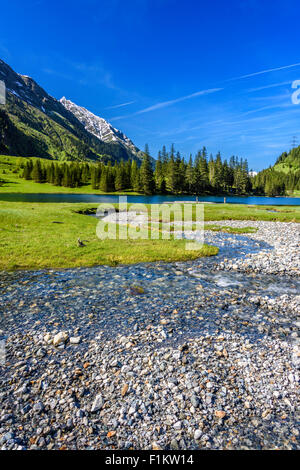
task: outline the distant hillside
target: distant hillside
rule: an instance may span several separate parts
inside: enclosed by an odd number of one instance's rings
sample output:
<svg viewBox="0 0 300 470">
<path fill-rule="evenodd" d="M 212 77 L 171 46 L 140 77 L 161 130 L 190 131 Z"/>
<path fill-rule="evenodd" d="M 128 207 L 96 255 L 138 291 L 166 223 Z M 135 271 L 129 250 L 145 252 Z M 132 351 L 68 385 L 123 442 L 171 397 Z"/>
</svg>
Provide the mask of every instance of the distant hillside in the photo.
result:
<svg viewBox="0 0 300 470">
<path fill-rule="evenodd" d="M 91 133 L 79 119 L 58 100 L 52 97 L 31 78 L 17 73 L 0 59 L 0 80 L 5 81 L 6 91 L 6 105 L 0 105 L 0 154 L 15 155 L 19 156 L 48 158 L 60 160 L 89 160 L 116 161 L 132 159 L 140 161 L 142 154 L 125 135 L 123 141 L 111 139 L 106 141 Z M 131 147 L 126 144 L 125 137 L 131 143 Z"/>
<path fill-rule="evenodd" d="M 278 158 L 273 168 L 274 170 L 286 173 L 288 173 L 293 172 L 291 173 L 297 172 L 300 168 L 300 145 L 299 147 L 292 149 L 289 153 L 285 152 Z"/>
<path fill-rule="evenodd" d="M 274 196 L 292 194 L 300 191 L 300 146 L 293 149 L 287 153 L 286 151 L 278 157 L 274 166 L 259 172 L 252 180 L 253 189 L 258 193 Z"/>
</svg>

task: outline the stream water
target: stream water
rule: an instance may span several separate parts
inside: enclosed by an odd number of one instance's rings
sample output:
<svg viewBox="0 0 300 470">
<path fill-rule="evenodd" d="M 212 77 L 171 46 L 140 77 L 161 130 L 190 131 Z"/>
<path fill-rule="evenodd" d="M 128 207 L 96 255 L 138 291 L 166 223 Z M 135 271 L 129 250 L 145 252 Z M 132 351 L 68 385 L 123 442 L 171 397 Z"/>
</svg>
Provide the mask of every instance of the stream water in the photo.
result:
<svg viewBox="0 0 300 470">
<path fill-rule="evenodd" d="M 112 337 L 121 332 L 125 334 L 137 322 L 141 329 L 150 323 L 158 324 L 165 315 L 175 328 L 172 341 L 185 336 L 196 335 L 202 332 L 215 332 L 225 320 L 230 324 L 238 321 L 251 320 L 252 328 L 240 326 L 240 331 L 253 338 L 259 338 L 262 319 L 271 328 L 272 334 L 277 334 L 273 322 L 276 314 L 276 323 L 284 326 L 287 321 L 284 312 L 279 312 L 261 315 L 260 308 L 251 298 L 257 296 L 272 299 L 276 310 L 276 299 L 284 294 L 293 296 L 300 292 L 300 279 L 284 276 L 216 270 L 219 263 L 226 258 L 236 258 L 261 250 L 272 250 L 271 246 L 242 235 L 219 233 L 207 233 L 205 237 L 212 237 L 215 245 L 219 246 L 220 252 L 216 257 L 204 258 L 195 261 L 171 263 L 153 263 L 111 267 L 105 266 L 86 268 L 29 272 L 2 273 L 0 276 L 1 304 L 4 308 L 0 323 L 0 330 L 28 329 L 38 321 L 48 328 L 52 328 L 53 322 L 60 328 L 80 327 L 81 334 L 93 337 L 99 328 L 105 336 Z M 131 288 L 137 285 L 143 289 L 142 295 L 136 295 Z M 175 312 L 179 313 L 170 317 L 170 313 Z M 286 326 L 289 332 L 290 322 Z"/>
</svg>

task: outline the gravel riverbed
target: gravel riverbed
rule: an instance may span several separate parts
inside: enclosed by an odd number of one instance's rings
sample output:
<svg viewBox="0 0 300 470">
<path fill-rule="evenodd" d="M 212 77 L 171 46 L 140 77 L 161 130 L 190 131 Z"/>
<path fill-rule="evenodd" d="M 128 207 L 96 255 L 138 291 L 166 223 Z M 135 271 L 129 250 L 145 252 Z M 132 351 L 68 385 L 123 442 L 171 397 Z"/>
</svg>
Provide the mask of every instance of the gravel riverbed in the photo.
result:
<svg viewBox="0 0 300 470">
<path fill-rule="evenodd" d="M 0 366 L 0 449 L 9 449 L 299 449 L 299 383 L 300 345 L 299 332 L 300 294 L 299 225 L 292 223 L 222 221 L 210 223 L 237 227 L 250 226 L 259 228 L 256 233 L 238 235 L 205 231 L 205 241 L 220 247 L 219 256 L 182 263 L 159 263 L 124 266 L 0 273 L 0 345 L 5 345 L 5 359 Z M 197 238 L 197 234 L 191 233 L 188 238 Z"/>
</svg>

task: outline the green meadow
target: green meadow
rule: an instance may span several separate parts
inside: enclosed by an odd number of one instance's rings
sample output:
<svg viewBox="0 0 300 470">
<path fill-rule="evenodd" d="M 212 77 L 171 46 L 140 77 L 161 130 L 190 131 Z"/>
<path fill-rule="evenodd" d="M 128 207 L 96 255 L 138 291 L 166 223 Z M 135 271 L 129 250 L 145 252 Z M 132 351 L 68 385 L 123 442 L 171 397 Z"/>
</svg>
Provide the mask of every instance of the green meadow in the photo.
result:
<svg viewBox="0 0 300 470">
<path fill-rule="evenodd" d="M 175 240 L 171 233 L 170 239 L 122 240 L 100 240 L 96 234 L 97 219 L 80 213 L 89 210 L 96 209 L 94 204 L 0 202 L 0 270 L 55 268 L 65 268 L 106 264 L 111 265 L 157 261 L 166 261 L 191 260 L 199 257 L 216 255 L 219 250 L 215 247 L 206 245 L 199 250 L 191 251 L 185 250 L 185 240 Z M 217 204 L 205 206 L 205 221 L 230 219 L 235 220 L 253 220 L 300 221 L 300 208 L 296 207 L 282 208 L 271 213 L 264 207 L 252 207 L 232 205 L 229 207 Z M 251 225 L 240 229 L 230 229 L 214 225 L 210 228 L 207 223 L 205 229 L 219 230 L 236 233 L 247 233 L 255 231 Z M 85 246 L 79 247 L 76 242 L 79 237 Z"/>
<path fill-rule="evenodd" d="M 190 260 L 205 256 L 212 256 L 218 253 L 218 248 L 205 245 L 200 249 L 190 251 L 186 249 L 186 241 L 174 238 L 173 231 L 177 229 L 172 224 L 175 215 L 171 212 L 171 231 L 170 239 L 162 239 L 164 216 L 160 215 L 157 229 L 160 233 L 160 239 L 135 239 L 121 240 L 99 239 L 96 234 L 97 219 L 83 214 L 85 212 L 95 212 L 97 208 L 96 204 L 77 203 L 39 203 L 17 202 L 0 202 L 0 270 L 53 268 L 66 268 L 106 264 L 111 265 L 158 261 L 169 261 Z M 300 222 L 300 206 L 252 206 L 232 204 L 205 204 L 204 211 L 205 229 L 230 233 L 252 234 L 257 230 L 252 226 L 233 228 L 206 222 L 228 220 Z M 93 189 L 88 185 L 78 188 L 57 187 L 50 184 L 41 184 L 21 179 L 16 171 L 20 157 L 0 156 L 0 192 L 35 193 L 102 193 Z M 194 204 L 191 223 L 196 220 L 196 208 Z M 143 210 L 151 211 L 151 205 L 145 205 Z M 84 246 L 78 246 L 78 237 L 83 241 Z M 113 205 L 118 210 L 118 204 Z M 190 228 L 195 229 L 195 223 Z"/>
<path fill-rule="evenodd" d="M 158 261 L 166 261 L 189 260 L 204 256 L 211 256 L 217 254 L 218 250 L 216 247 L 204 245 L 201 249 L 191 251 L 185 250 L 185 240 L 176 240 L 171 236 L 170 240 L 117 240 L 100 240 L 96 234 L 97 219 L 75 212 L 91 206 L 85 204 L 11 203 L 0 202 L 0 270 L 55 268 L 66 268 L 106 264 L 111 265 Z M 78 246 L 77 241 L 78 237 L 82 240 L 85 246 Z"/>
</svg>

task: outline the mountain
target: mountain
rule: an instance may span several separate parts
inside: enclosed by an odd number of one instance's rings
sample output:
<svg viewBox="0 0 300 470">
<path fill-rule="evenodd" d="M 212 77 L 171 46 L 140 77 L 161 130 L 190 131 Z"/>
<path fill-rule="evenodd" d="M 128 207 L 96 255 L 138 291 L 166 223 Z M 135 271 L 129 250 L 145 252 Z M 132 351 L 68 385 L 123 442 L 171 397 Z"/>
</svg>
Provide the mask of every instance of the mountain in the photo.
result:
<svg viewBox="0 0 300 470">
<path fill-rule="evenodd" d="M 12 68 L 0 59 L 0 80 L 4 81 L 6 88 L 6 105 L 0 105 L 0 153 L 27 157 L 34 156 L 62 160 L 96 160 L 109 161 L 134 159 L 140 162 L 142 153 L 135 146 L 124 134 L 114 128 L 103 119 L 93 115 L 86 110 L 64 99 L 60 101 L 51 96 L 30 77 L 16 73 Z M 85 122 L 83 118 L 84 111 L 86 116 L 91 115 Z M 95 123 L 93 127 L 89 122 Z"/>
<path fill-rule="evenodd" d="M 104 142 L 113 142 L 118 143 L 130 151 L 137 156 L 141 156 L 142 153 L 124 133 L 115 128 L 109 123 L 104 119 L 100 117 L 95 115 L 83 107 L 81 107 L 64 97 L 59 100 L 69 112 L 70 111 L 84 126 L 87 131 L 94 135 L 100 140 Z"/>
<path fill-rule="evenodd" d="M 269 196 L 274 196 L 298 193 L 300 190 L 300 146 L 280 155 L 273 166 L 259 172 L 252 180 L 253 189 L 260 194 L 265 194 Z"/>
<path fill-rule="evenodd" d="M 288 152 L 284 152 L 277 160 L 274 166 L 273 167 L 274 170 L 286 173 L 294 173 L 300 170 L 300 146 L 295 148 L 294 148 Z"/>
</svg>

